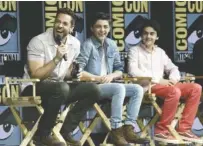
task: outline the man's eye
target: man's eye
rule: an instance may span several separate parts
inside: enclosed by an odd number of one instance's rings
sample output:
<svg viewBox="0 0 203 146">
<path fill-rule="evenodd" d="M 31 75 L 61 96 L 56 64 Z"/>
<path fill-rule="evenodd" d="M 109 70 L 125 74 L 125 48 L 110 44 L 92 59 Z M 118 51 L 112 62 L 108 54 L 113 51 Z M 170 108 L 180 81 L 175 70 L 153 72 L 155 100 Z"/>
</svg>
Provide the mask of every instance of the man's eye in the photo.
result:
<svg viewBox="0 0 203 146">
<path fill-rule="evenodd" d="M 11 31 L 4 29 L 5 30 L 0 30 L 0 46 L 1 46 L 7 43 L 10 39 L 13 33 Z"/>
<path fill-rule="evenodd" d="M 14 130 L 14 125 L 13 125 L 9 123 L 4 123 L 6 124 L 1 124 L 0 127 L 0 140 L 6 139 L 11 136 Z"/>
</svg>

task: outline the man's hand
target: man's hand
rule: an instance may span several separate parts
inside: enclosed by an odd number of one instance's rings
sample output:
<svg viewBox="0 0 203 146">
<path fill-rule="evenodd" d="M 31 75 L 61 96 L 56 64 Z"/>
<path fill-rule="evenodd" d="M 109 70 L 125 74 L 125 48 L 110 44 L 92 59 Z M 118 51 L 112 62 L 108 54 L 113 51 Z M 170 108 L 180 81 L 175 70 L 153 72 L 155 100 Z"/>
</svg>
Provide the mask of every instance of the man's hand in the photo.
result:
<svg viewBox="0 0 203 146">
<path fill-rule="evenodd" d="M 101 77 L 100 76 L 96 76 L 84 71 L 81 72 L 77 74 L 77 78 L 81 81 L 91 81 L 89 82 L 94 81 L 101 82 Z"/>
<path fill-rule="evenodd" d="M 104 75 L 106 76 L 102 76 L 101 79 L 101 83 L 109 83 L 113 81 L 114 77 L 111 75 Z"/>
<path fill-rule="evenodd" d="M 161 79 L 159 83 L 159 84 L 167 86 L 172 86 L 176 84 L 176 82 L 172 80 L 162 79 Z"/>
<path fill-rule="evenodd" d="M 67 52 L 67 47 L 63 44 L 61 44 L 61 45 L 57 47 L 56 57 L 62 59 L 65 53 L 66 55 Z"/>
<path fill-rule="evenodd" d="M 84 72 L 81 72 L 77 74 L 77 78 L 81 81 L 87 81 L 87 75 L 86 77 Z"/>
</svg>

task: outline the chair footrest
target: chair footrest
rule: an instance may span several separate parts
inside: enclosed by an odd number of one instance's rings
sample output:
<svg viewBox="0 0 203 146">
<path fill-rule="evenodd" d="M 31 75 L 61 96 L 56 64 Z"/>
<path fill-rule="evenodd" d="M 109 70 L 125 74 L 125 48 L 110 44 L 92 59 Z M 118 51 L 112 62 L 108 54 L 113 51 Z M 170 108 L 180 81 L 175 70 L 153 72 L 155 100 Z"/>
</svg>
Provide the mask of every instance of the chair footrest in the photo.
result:
<svg viewBox="0 0 203 146">
<path fill-rule="evenodd" d="M 172 140 L 161 138 L 155 136 L 154 139 L 155 141 L 160 142 L 164 144 L 169 144 L 167 143 L 174 144 L 189 144 L 192 143 L 188 141 L 184 141 L 182 142 L 178 140 Z"/>
</svg>

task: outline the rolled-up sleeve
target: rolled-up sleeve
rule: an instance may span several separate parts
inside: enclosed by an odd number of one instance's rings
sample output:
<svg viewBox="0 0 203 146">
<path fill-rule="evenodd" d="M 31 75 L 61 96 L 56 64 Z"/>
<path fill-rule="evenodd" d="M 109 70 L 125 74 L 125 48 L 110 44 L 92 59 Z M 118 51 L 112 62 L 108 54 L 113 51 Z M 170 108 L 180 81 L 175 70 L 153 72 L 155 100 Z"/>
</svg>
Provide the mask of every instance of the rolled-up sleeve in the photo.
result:
<svg viewBox="0 0 203 146">
<path fill-rule="evenodd" d="M 44 60 L 45 54 L 44 50 L 44 46 L 42 42 L 36 37 L 34 37 L 29 43 L 27 47 L 28 59 L 28 60 L 32 60 L 36 61 L 40 60 Z"/>
</svg>

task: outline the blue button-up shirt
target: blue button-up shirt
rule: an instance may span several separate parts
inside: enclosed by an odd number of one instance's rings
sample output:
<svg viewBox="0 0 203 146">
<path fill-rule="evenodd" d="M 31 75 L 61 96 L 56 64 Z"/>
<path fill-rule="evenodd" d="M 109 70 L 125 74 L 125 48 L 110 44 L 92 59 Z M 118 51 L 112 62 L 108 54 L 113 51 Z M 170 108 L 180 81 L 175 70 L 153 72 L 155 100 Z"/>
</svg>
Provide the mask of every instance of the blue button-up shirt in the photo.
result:
<svg viewBox="0 0 203 146">
<path fill-rule="evenodd" d="M 115 71 L 122 71 L 123 73 L 123 65 L 120 59 L 119 51 L 118 51 L 116 43 L 112 40 L 108 38 L 106 38 L 104 42 L 104 46 L 102 47 L 100 42 L 94 37 L 92 35 L 92 37 L 86 40 L 81 46 L 80 54 L 79 55 L 77 59 L 78 63 L 79 61 L 80 66 L 83 70 L 93 74 L 96 75 L 100 75 L 101 71 L 102 55 L 100 55 L 101 50 L 99 50 L 104 48 L 105 57 L 107 68 L 107 74 L 109 74 Z"/>
</svg>

